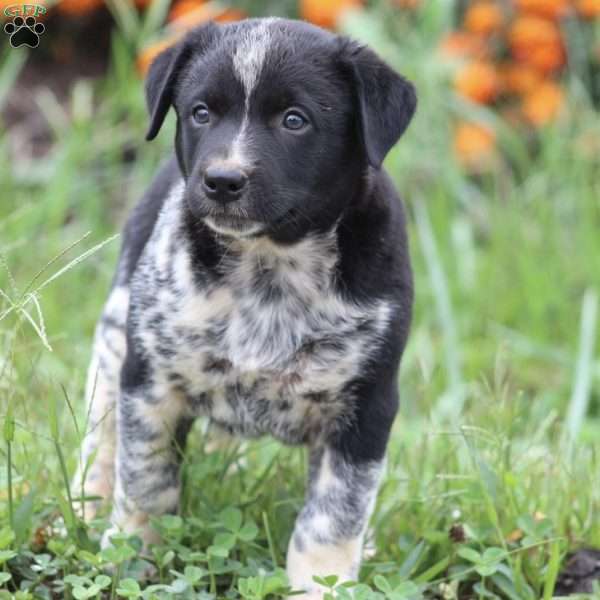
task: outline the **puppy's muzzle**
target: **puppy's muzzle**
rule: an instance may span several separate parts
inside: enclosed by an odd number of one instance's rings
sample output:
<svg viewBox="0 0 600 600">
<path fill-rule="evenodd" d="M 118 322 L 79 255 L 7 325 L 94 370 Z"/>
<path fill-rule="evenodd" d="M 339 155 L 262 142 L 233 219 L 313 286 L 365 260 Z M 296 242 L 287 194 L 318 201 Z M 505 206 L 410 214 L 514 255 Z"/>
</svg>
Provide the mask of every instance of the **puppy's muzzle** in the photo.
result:
<svg viewBox="0 0 600 600">
<path fill-rule="evenodd" d="M 228 166 L 215 165 L 207 167 L 202 179 L 202 187 L 205 194 L 208 198 L 219 203 L 225 204 L 237 200 L 242 196 L 248 180 L 247 176 L 241 169 Z"/>
</svg>

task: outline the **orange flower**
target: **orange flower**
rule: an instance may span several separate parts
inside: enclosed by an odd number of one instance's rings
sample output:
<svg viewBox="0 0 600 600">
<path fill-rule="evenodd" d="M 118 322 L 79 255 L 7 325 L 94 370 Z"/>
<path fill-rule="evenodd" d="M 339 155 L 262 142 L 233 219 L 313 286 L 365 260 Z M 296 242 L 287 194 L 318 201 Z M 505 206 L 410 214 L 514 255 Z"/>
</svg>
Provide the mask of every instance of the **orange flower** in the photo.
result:
<svg viewBox="0 0 600 600">
<path fill-rule="evenodd" d="M 566 56 L 561 34 L 556 24 L 543 18 L 535 16 L 522 16 L 514 20 L 508 35 L 508 40 L 513 56 L 519 61 L 532 66 L 546 73 L 554 72 L 565 64 Z"/>
<path fill-rule="evenodd" d="M 440 45 L 440 50 L 443 56 L 447 58 L 480 58 L 486 55 L 487 49 L 485 41 L 481 36 L 464 32 L 452 32 L 443 39 Z"/>
<path fill-rule="evenodd" d="M 213 20 L 219 22 L 233 21 L 243 19 L 246 15 L 241 11 L 233 8 L 223 10 L 211 4 L 205 4 L 200 0 L 181 0 L 174 5 L 169 14 L 168 19 L 176 28 L 186 30 L 209 20 Z"/>
<path fill-rule="evenodd" d="M 82 16 L 91 12 L 103 5 L 103 0 L 60 0 L 58 4 L 58 8 L 60 12 L 73 16 Z"/>
<path fill-rule="evenodd" d="M 505 92 L 519 95 L 529 93 L 542 82 L 542 75 L 534 68 L 525 64 L 511 63 L 502 66 L 500 69 L 500 76 L 502 83 L 502 87 Z"/>
<path fill-rule="evenodd" d="M 570 6 L 570 0 L 516 0 L 516 6 L 522 12 L 540 16 L 549 19 L 555 20 L 564 16 L 568 13 Z"/>
<path fill-rule="evenodd" d="M 151 64 L 160 53 L 176 43 L 181 38 L 181 34 L 171 36 L 163 40 L 157 42 L 143 49 L 137 59 L 137 65 L 138 69 L 142 74 L 146 74 Z"/>
<path fill-rule="evenodd" d="M 578 0 L 576 6 L 577 11 L 583 18 L 588 19 L 592 19 L 600 17 L 600 0 Z"/>
<path fill-rule="evenodd" d="M 300 0 L 300 13 L 302 18 L 322 27 L 329 28 L 333 28 L 343 12 L 349 9 L 358 8 L 362 5 L 362 0 Z"/>
<path fill-rule="evenodd" d="M 565 65 L 566 59 L 566 55 L 563 45 L 554 47 L 548 46 L 541 46 L 533 49 L 525 62 L 526 62 L 534 66 L 544 73 L 550 74 L 558 70 Z"/>
<path fill-rule="evenodd" d="M 522 109 L 525 116 L 531 123 L 537 126 L 542 126 L 550 122 L 557 117 L 564 103 L 564 95 L 562 90 L 556 83 L 548 81 L 539 86 L 524 98 Z"/>
<path fill-rule="evenodd" d="M 504 22 L 504 16 L 502 11 L 499 6 L 488 0 L 479 0 L 470 6 L 466 12 L 464 18 L 464 27 L 469 31 L 475 34 L 486 36 L 500 31 Z"/>
<path fill-rule="evenodd" d="M 495 142 L 495 133 L 489 128 L 475 123 L 465 122 L 460 122 L 455 131 L 453 146 L 455 154 L 460 162 L 465 166 L 474 169 L 479 169 L 489 164 L 494 154 Z"/>
<path fill-rule="evenodd" d="M 202 0 L 180 0 L 174 3 L 169 13 L 168 18 L 169 21 L 176 21 L 176 20 L 188 18 L 188 15 L 208 15 L 202 20 L 207 20 L 213 17 L 211 15 L 217 12 L 213 10 L 211 11 L 209 7 L 204 6 Z M 200 19 L 198 23 L 202 22 Z"/>
<path fill-rule="evenodd" d="M 243 11 L 233 8 L 229 8 L 220 13 L 215 19 L 218 22 L 231 22 L 241 20 L 246 18 L 248 16 Z"/>
<path fill-rule="evenodd" d="M 493 65 L 487 61 L 474 61 L 464 66 L 458 73 L 455 79 L 455 88 L 458 93 L 464 97 L 474 102 L 484 104 L 492 102 L 499 93 L 500 85 L 500 81 L 497 73 Z"/>
</svg>

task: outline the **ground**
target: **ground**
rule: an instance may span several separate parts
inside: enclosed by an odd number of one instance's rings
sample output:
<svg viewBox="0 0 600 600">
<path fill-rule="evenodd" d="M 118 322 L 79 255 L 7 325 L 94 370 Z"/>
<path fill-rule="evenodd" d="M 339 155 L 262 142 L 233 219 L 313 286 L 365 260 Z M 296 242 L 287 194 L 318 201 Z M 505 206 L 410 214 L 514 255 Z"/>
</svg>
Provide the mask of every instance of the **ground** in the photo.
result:
<svg viewBox="0 0 600 600">
<path fill-rule="evenodd" d="M 464 174 L 450 154 L 451 115 L 467 109 L 449 98 L 446 75 L 431 50 L 427 31 L 406 34 L 401 52 L 388 42 L 381 22 L 373 18 L 352 31 L 376 47 L 418 87 L 420 102 L 416 119 L 386 163 L 407 203 L 416 283 L 415 321 L 399 381 L 402 408 L 392 437 L 387 470 L 372 524 L 371 541 L 355 597 L 418 598 L 547 598 L 574 589 L 572 579 L 598 571 L 593 552 L 568 562 L 567 554 L 583 547 L 600 547 L 600 451 L 598 330 L 598 294 L 600 290 L 600 171 L 593 140 L 600 132 L 596 113 L 582 107 L 567 120 L 543 131 L 534 149 L 520 132 L 506 129 L 502 139 L 507 158 L 489 175 Z M 37 107 L 50 129 L 50 144 L 42 156 L 15 155 L 15 135 L 0 137 L 0 360 L 0 419 L 3 429 L 0 513 L 0 587 L 29 589 L 35 597 L 141 597 L 135 578 L 144 565 L 126 540 L 111 554 L 99 552 L 97 541 L 105 520 L 86 531 L 77 521 L 66 489 L 86 422 L 82 394 L 94 324 L 107 292 L 118 249 L 117 238 L 86 254 L 118 231 L 128 207 L 139 197 L 171 143 L 173 126 L 154 143 L 143 143 L 146 120 L 141 83 L 130 55 L 115 39 L 109 72 L 101 79 L 77 82 L 66 101 L 55 102 L 50 94 L 38 96 Z M 305 454 L 266 439 L 210 453 L 200 424 L 193 434 L 184 465 L 185 492 L 181 515 L 160 521 L 167 542 L 155 552 L 160 571 L 144 597 L 242 597 L 252 599 L 285 595 L 284 552 L 303 495 Z M 2 62 L 0 81 L 10 80 L 12 55 Z M 109 578 L 102 571 L 108 561 L 122 565 Z M 349 593 L 339 586 L 332 593 L 345 598 Z M 558 571 L 566 566 L 556 588 Z"/>
</svg>

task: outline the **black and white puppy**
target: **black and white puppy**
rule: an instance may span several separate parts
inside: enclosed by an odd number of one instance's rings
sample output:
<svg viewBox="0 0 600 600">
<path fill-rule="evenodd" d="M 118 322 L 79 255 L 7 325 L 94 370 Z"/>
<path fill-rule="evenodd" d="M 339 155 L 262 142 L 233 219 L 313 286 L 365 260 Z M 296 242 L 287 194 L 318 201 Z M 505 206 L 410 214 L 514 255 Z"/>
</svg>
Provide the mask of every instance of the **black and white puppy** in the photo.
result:
<svg viewBox="0 0 600 600">
<path fill-rule="evenodd" d="M 289 544 L 287 566 L 291 586 L 317 598 L 322 594 L 311 577 L 336 573 L 342 580 L 357 578 L 364 534 L 380 480 L 389 433 L 398 407 L 397 372 L 409 329 L 413 291 L 402 204 L 380 163 L 411 121 L 416 102 L 414 88 L 366 47 L 305 23 L 278 19 L 254 19 L 232 24 L 202 26 L 156 58 L 149 71 L 146 95 L 151 116 L 148 140 L 156 136 L 171 105 L 178 115 L 174 158 L 165 164 L 126 224 L 121 257 L 110 296 L 98 326 L 87 391 L 92 424 L 83 451 L 84 462 L 94 458 L 83 487 L 86 495 L 113 496 L 113 528 L 139 533 L 147 544 L 155 540 L 148 516 L 178 511 L 180 450 L 194 418 L 202 415 L 231 434 L 253 437 L 268 434 L 287 444 L 308 444 L 311 455 L 308 491 Z"/>
</svg>

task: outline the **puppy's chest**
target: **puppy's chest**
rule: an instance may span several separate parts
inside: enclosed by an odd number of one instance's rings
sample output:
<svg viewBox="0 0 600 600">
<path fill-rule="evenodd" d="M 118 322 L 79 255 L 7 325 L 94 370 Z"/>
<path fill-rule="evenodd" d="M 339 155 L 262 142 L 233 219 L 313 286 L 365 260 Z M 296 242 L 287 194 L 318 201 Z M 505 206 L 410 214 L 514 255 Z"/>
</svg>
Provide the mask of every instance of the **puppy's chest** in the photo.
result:
<svg viewBox="0 0 600 600">
<path fill-rule="evenodd" d="M 334 252 L 328 244 L 309 245 L 288 255 L 267 255 L 257 252 L 229 258 L 222 278 L 203 287 L 194 284 L 188 257 L 182 252 L 173 260 L 171 277 L 163 277 L 154 266 L 154 280 L 172 280 L 172 286 L 158 286 L 153 309 L 146 311 L 140 322 L 139 332 L 147 352 L 151 354 L 168 384 L 183 394 L 192 414 L 207 414 L 213 421 L 234 433 L 253 436 L 269 433 L 286 442 L 303 442 L 351 418 L 353 399 L 347 385 L 360 374 L 387 320 L 387 306 L 380 304 L 363 308 L 346 302 L 333 289 Z"/>
</svg>

